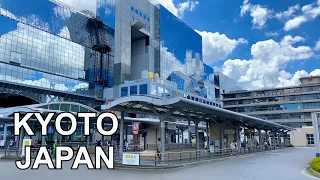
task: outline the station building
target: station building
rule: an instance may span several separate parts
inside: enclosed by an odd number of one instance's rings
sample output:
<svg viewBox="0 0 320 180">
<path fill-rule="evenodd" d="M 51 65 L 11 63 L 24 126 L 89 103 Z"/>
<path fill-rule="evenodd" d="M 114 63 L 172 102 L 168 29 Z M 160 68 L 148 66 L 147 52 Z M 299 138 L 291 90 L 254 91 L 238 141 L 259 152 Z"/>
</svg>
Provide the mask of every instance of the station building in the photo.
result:
<svg viewBox="0 0 320 180">
<path fill-rule="evenodd" d="M 97 12 L 79 11 L 56 0 L 35 0 L 31 2 L 23 0 L 12 1 L 0 0 L 0 107 L 3 107 L 0 129 L 3 144 L 7 143 L 8 132 L 11 132 L 8 123 L 9 116 L 13 109 L 6 109 L 13 107 L 19 109 L 41 108 L 45 110 L 81 111 L 82 104 L 91 111 L 104 112 L 108 110 L 107 105 L 120 99 L 138 95 L 144 95 L 167 102 L 183 98 L 214 108 L 216 112 L 222 116 L 227 112 L 226 119 L 218 119 L 214 121 L 218 124 L 227 119 L 236 119 L 237 114 L 233 114 L 222 109 L 221 93 L 237 90 L 237 86 L 235 81 L 218 72 L 214 72 L 213 68 L 203 62 L 202 43 L 202 37 L 180 19 L 174 15 L 161 5 L 155 5 L 146 0 L 97 0 Z M 189 122 L 180 116 L 173 116 L 165 122 L 153 114 L 141 112 L 149 109 L 143 105 L 131 104 L 129 108 L 143 108 L 138 111 L 123 110 L 119 115 L 124 122 L 117 135 L 110 138 L 118 141 L 122 139 L 119 135 L 125 127 L 126 140 L 130 143 L 136 141 L 145 148 L 153 148 L 160 136 L 164 139 L 166 144 L 181 144 L 181 146 L 171 146 L 179 149 L 191 143 L 198 137 L 197 146 L 205 141 L 209 131 L 216 131 L 208 125 L 209 119 L 217 116 L 204 117 L 199 115 L 192 116 L 192 110 L 188 110 Z M 222 129 L 218 139 L 225 142 L 219 147 L 228 147 L 227 142 L 237 138 L 235 131 L 227 131 L 234 129 L 230 120 L 231 129 L 225 128 L 226 135 Z M 265 127 L 287 128 L 273 123 L 269 123 L 243 115 L 237 122 L 244 122 L 242 118 L 250 121 L 248 125 L 258 124 L 250 122 L 257 120 Z M 141 122 L 139 138 L 134 141 L 131 128 L 132 122 Z M 75 136 L 70 137 L 67 141 L 82 140 L 82 129 L 80 125 Z M 92 130 L 91 140 L 106 140 L 111 137 L 103 137 L 96 135 Z M 201 122 L 194 118 L 207 118 L 208 122 Z M 38 135 L 37 139 L 46 140 L 51 137 L 42 137 Z M 160 132 L 165 124 L 165 132 Z M 204 113 L 211 112 L 207 109 Z"/>
</svg>

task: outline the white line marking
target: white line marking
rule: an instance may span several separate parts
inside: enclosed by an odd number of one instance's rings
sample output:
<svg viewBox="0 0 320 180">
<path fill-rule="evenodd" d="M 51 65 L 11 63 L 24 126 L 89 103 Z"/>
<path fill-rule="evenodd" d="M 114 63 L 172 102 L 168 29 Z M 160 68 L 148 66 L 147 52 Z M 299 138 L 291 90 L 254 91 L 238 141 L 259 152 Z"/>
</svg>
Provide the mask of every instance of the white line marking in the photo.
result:
<svg viewBox="0 0 320 180">
<path fill-rule="evenodd" d="M 271 154 L 282 155 L 286 155 L 287 156 L 291 154 L 278 153 L 273 153 Z"/>
</svg>

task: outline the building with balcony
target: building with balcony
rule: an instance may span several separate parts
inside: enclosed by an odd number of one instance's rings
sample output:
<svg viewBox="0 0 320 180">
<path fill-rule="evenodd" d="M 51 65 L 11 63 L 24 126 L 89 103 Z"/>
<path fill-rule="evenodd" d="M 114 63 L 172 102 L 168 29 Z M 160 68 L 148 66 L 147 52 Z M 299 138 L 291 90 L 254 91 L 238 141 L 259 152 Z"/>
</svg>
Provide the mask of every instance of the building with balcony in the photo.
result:
<svg viewBox="0 0 320 180">
<path fill-rule="evenodd" d="M 309 139 L 313 136 L 312 130 L 304 128 L 312 126 L 311 112 L 320 112 L 320 79 L 319 75 L 314 77 L 308 77 L 300 78 L 301 85 L 292 87 L 287 87 L 267 89 L 263 89 L 248 91 L 235 91 L 223 93 L 223 100 L 224 108 L 233 111 L 256 117 L 278 123 L 284 124 L 294 128 L 298 128 L 296 137 L 291 137 L 292 141 L 300 139 L 296 144 L 303 145 L 312 145 L 314 141 Z M 302 135 L 303 134 L 303 137 L 298 137 Z"/>
</svg>

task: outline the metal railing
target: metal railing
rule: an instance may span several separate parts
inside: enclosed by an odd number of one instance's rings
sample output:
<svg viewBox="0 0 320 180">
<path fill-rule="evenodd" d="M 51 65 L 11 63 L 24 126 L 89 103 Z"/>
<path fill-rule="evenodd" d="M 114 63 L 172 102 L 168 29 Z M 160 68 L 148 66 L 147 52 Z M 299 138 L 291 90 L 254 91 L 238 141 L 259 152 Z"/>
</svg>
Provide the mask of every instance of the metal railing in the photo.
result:
<svg viewBox="0 0 320 180">
<path fill-rule="evenodd" d="M 287 148 L 287 146 L 258 146 L 249 148 L 229 149 L 217 149 L 212 152 L 208 150 L 188 151 L 173 152 L 161 153 L 155 153 L 154 155 L 148 154 L 150 155 L 144 155 L 135 151 L 135 154 L 140 154 L 140 166 L 158 167 L 169 166 L 177 166 L 200 161 L 211 160 L 228 157 L 233 157 L 241 155 L 256 153 L 263 152 L 271 151 L 279 149 Z M 122 154 L 117 152 L 114 157 L 116 164 L 122 164 Z"/>
<path fill-rule="evenodd" d="M 144 79 L 140 80 L 134 81 L 124 84 L 108 89 L 108 93 L 106 95 L 106 100 L 112 100 L 133 95 L 148 96 L 160 99 L 171 99 L 176 97 L 180 97 L 201 103 L 216 107 L 222 108 L 222 105 L 213 98 L 212 99 L 199 96 L 189 92 L 179 90 L 176 84 L 172 82 L 167 80 L 157 79 Z M 145 88 L 142 91 L 142 87 Z"/>
</svg>

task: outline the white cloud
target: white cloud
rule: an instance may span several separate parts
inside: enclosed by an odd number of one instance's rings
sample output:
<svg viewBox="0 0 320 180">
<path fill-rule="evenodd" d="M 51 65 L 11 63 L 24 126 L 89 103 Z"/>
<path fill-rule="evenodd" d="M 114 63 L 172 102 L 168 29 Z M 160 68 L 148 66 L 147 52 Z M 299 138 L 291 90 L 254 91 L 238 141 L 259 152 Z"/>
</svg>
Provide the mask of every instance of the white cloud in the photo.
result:
<svg viewBox="0 0 320 180">
<path fill-rule="evenodd" d="M 249 89 L 257 89 L 265 87 L 278 87 L 296 84 L 298 83 L 297 79 L 303 75 L 307 75 L 307 73 L 300 71 L 293 75 L 283 70 L 289 62 L 297 60 L 303 60 L 308 59 L 313 56 L 313 52 L 311 48 L 307 46 L 302 46 L 294 47 L 293 45 L 298 42 L 303 42 L 305 38 L 299 37 L 285 36 L 279 43 L 273 40 L 269 40 L 257 42 L 256 44 L 252 45 L 251 50 L 252 59 L 248 60 L 242 60 L 238 59 L 232 60 L 227 60 L 221 68 L 223 73 L 239 82 L 240 84 Z"/>
<path fill-rule="evenodd" d="M 286 22 L 285 25 L 284 30 L 286 31 L 290 31 L 288 30 L 294 29 L 298 27 L 303 23 L 307 21 L 307 19 L 303 16 L 300 16 L 296 17 Z"/>
<path fill-rule="evenodd" d="M 243 5 L 240 7 L 241 9 L 240 15 L 243 16 L 248 12 L 250 12 L 250 17 L 251 15 L 252 19 L 253 28 L 262 29 L 265 25 L 271 12 L 271 11 L 266 8 L 265 8 L 258 4 L 259 5 L 252 5 L 248 0 L 244 0 Z"/>
<path fill-rule="evenodd" d="M 302 11 L 304 15 L 305 16 L 310 19 L 314 19 L 318 16 L 320 15 L 320 5 L 313 6 L 313 4 L 310 4 L 302 7 Z"/>
<path fill-rule="evenodd" d="M 76 9 L 81 11 L 82 10 L 88 10 L 96 14 L 96 0 L 58 0 Z"/>
<path fill-rule="evenodd" d="M 251 5 L 248 0 L 244 0 L 243 5 L 240 7 L 241 9 L 240 15 L 243 16 L 248 12 L 250 11 L 251 7 Z"/>
<path fill-rule="evenodd" d="M 180 18 L 183 18 L 185 12 L 190 12 L 194 11 L 196 7 L 199 3 L 198 1 L 194 1 L 188 0 L 184 2 L 182 2 L 176 5 L 177 4 L 174 4 L 173 0 L 149 0 L 151 3 L 156 4 L 160 4 L 169 10 L 171 13 Z"/>
<path fill-rule="evenodd" d="M 320 69 L 316 69 L 309 74 L 312 76 L 320 76 Z"/>
<path fill-rule="evenodd" d="M 204 58 L 203 56 L 204 61 L 206 64 L 210 64 L 219 60 L 222 60 L 227 58 L 239 44 L 244 44 L 248 43 L 246 39 L 240 38 L 237 40 L 228 38 L 225 34 L 221 34 L 217 32 L 213 33 L 212 32 L 200 31 L 196 30 L 196 32 L 200 34 L 202 36 L 203 40 L 203 52 Z"/>
<path fill-rule="evenodd" d="M 318 0 L 318 4 L 313 3 L 311 4 L 306 5 L 301 8 L 302 14 L 298 16 L 291 19 L 285 23 L 285 25 L 284 30 L 287 31 L 297 28 L 303 23 L 310 21 L 316 18 L 320 15 L 320 7 L 319 0 Z"/>
<path fill-rule="evenodd" d="M 279 35 L 278 32 L 267 32 L 265 33 L 267 37 L 277 37 Z"/>
<path fill-rule="evenodd" d="M 318 41 L 317 41 L 315 46 L 314 49 L 316 51 L 320 51 L 320 40 Z"/>
<path fill-rule="evenodd" d="M 298 4 L 294 6 L 290 6 L 287 11 L 281 12 L 276 14 L 275 17 L 280 20 L 285 19 L 292 17 L 293 14 L 294 16 L 294 13 L 300 9 L 300 5 Z"/>
</svg>

